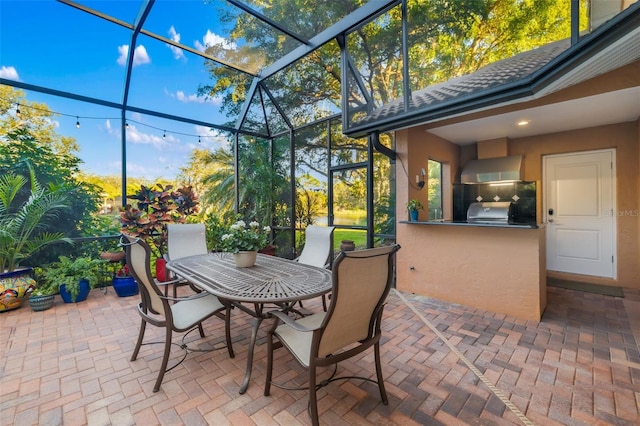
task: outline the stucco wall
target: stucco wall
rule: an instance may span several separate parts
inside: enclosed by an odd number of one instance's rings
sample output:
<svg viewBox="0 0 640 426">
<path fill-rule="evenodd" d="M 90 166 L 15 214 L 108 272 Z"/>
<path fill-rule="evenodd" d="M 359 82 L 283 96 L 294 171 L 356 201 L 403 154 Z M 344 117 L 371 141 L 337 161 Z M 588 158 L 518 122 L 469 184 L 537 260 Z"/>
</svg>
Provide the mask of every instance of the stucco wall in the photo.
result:
<svg viewBox="0 0 640 426">
<path fill-rule="evenodd" d="M 542 219 L 542 159 L 544 155 L 611 148 L 616 148 L 617 211 L 623 213 L 617 220 L 617 280 L 592 277 L 580 277 L 583 281 L 635 288 L 640 288 L 640 218 L 632 213 L 640 209 L 640 122 L 636 121 L 565 132 L 509 140 L 509 155 L 524 154 L 524 180 L 538 182 L 538 217 Z M 425 131 L 422 126 L 398 131 L 396 135 L 396 144 L 399 160 L 408 166 L 408 177 L 401 167 L 397 168 L 397 216 L 399 220 L 407 219 L 407 213 L 404 206 L 408 198 L 418 198 L 426 205 L 426 190 L 417 190 L 409 186 L 409 179 L 414 179 L 420 168 L 425 166 L 428 158 L 449 163 L 452 171 L 448 183 L 454 182 L 459 175 L 463 157 L 467 158 L 475 152 L 474 146 L 460 147 Z M 397 233 L 398 242 L 404 247 L 398 255 L 400 262 L 422 264 L 420 258 L 432 243 L 425 232 L 414 226 L 399 226 Z M 456 260 L 444 259 L 442 255 L 440 260 L 432 260 L 439 264 L 446 264 L 452 269 L 456 268 Z M 444 219 L 451 219 L 451 199 L 444 207 Z M 448 277 L 442 271 L 440 277 L 443 282 L 454 278 L 453 274 Z M 420 274 L 414 274 L 412 282 L 420 282 Z M 413 284 L 409 284 L 412 290 L 425 295 Z M 398 287 L 403 287 L 402 279 L 403 275 L 399 274 Z M 426 220 L 426 212 L 421 212 L 421 220 Z M 431 285 L 425 277 L 423 285 Z M 436 248 L 434 256 L 439 255 Z"/>
<path fill-rule="evenodd" d="M 524 179 L 538 182 L 537 201 L 537 216 L 542 219 L 542 167 L 544 155 L 596 150 L 610 148 L 616 148 L 616 171 L 617 251 L 617 280 L 583 278 L 589 281 L 604 284 L 640 288 L 640 265 L 638 261 L 640 250 L 639 240 L 640 228 L 640 217 L 633 214 L 640 209 L 639 177 L 639 146 L 638 125 L 637 121 L 551 134 L 515 139 L 510 140 L 510 154 L 521 154 L 525 156 Z"/>
<path fill-rule="evenodd" d="M 399 181 L 397 181 L 397 203 L 398 209 L 397 216 L 399 220 L 408 219 L 408 213 L 405 208 L 406 202 L 410 199 L 419 199 L 425 207 L 425 210 L 419 212 L 419 220 L 427 220 L 428 197 L 426 184 L 423 189 L 418 189 L 415 183 L 415 176 L 419 174 L 421 168 L 427 169 L 428 159 L 435 160 L 444 164 L 443 171 L 443 180 L 451 186 L 456 177 L 460 175 L 460 147 L 432 134 L 423 131 L 418 127 L 396 132 L 396 149 L 400 166 L 396 168 Z M 452 218 L 452 191 L 443 193 L 443 219 Z M 408 154 L 409 140 L 414 141 L 410 144 L 411 148 L 410 156 Z M 407 191 L 400 190 L 407 187 Z"/>
<path fill-rule="evenodd" d="M 398 224 L 398 240 L 402 246 L 397 258 L 397 288 L 403 291 L 411 292 L 504 314 L 527 320 L 539 321 L 546 305 L 546 280 L 544 270 L 544 240 L 545 228 L 533 229 L 498 228 L 459 226 L 404 224 Z"/>
</svg>

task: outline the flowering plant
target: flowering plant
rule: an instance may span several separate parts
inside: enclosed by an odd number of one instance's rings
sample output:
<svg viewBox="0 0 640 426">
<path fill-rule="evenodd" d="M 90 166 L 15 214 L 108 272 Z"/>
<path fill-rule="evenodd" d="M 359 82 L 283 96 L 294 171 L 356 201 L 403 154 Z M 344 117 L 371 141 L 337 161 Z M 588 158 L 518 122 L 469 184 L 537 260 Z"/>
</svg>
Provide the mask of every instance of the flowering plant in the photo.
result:
<svg viewBox="0 0 640 426">
<path fill-rule="evenodd" d="M 260 224 L 255 221 L 250 222 L 248 228 L 244 221 L 240 220 L 230 226 L 227 232 L 222 235 L 218 248 L 225 252 L 236 253 L 240 251 L 256 251 L 266 246 L 271 229 L 268 225 L 260 229 Z"/>
<path fill-rule="evenodd" d="M 119 267 L 115 274 L 116 277 L 125 277 L 130 276 L 128 265 L 126 263 L 123 265 Z"/>
</svg>

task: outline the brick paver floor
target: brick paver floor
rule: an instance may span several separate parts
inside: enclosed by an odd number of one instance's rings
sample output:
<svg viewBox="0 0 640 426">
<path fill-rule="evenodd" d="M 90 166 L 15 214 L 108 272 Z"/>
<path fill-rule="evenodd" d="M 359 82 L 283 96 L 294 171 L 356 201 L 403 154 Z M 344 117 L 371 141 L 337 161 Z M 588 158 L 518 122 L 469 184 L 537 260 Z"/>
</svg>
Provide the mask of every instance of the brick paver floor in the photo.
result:
<svg viewBox="0 0 640 426">
<path fill-rule="evenodd" d="M 625 299 L 549 287 L 547 309 L 541 322 L 527 321 L 418 296 L 391 291 L 385 311 L 382 351 L 389 406 L 381 404 L 376 385 L 358 380 L 339 380 L 319 390 L 320 423 L 331 425 L 436 425 L 441 424 L 640 425 L 640 290 L 625 290 Z M 151 392 L 161 358 L 162 345 L 145 345 L 137 361 L 129 362 L 138 331 L 137 297 L 119 298 L 111 291 L 94 290 L 82 303 L 64 304 L 58 297 L 52 310 L 33 312 L 28 305 L 0 315 L 0 425 L 226 425 L 308 425 L 307 392 L 272 388 L 270 397 L 263 396 L 266 362 L 265 333 L 268 321 L 263 324 L 256 350 L 252 380 L 246 395 L 237 394 L 244 373 L 251 320 L 237 309 L 232 313 L 235 359 L 230 359 L 225 349 L 190 353 L 182 364 L 167 373 L 159 393 Z M 285 350 L 277 351 L 273 379 L 291 386 L 304 386 L 305 375 Z M 338 376 L 374 376 L 373 354 L 367 354 L 339 365 Z M 223 322 L 213 317 L 205 322 L 206 339 L 196 347 L 223 346 Z M 147 341 L 162 340 L 162 331 L 150 327 Z M 182 350 L 174 345 L 172 360 L 179 360 Z M 306 303 L 305 308 L 319 309 L 319 303 Z M 187 342 L 196 340 L 197 332 L 186 337 Z"/>
</svg>

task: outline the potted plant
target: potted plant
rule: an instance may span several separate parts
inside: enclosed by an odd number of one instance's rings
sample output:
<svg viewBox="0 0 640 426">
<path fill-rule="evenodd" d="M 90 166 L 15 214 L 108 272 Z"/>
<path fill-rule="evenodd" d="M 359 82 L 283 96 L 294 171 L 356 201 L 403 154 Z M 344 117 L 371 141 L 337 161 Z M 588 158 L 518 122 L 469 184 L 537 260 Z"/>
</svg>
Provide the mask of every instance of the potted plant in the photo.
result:
<svg viewBox="0 0 640 426">
<path fill-rule="evenodd" d="M 61 233 L 48 232 L 44 229 L 47 224 L 56 218 L 59 211 L 67 207 L 65 193 L 53 187 L 44 188 L 38 183 L 33 168 L 28 164 L 30 174 L 29 178 L 9 172 L 0 176 L 0 312 L 18 308 L 22 305 L 24 298 L 35 285 L 35 281 L 32 277 L 33 269 L 29 267 L 21 267 L 20 263 L 48 245 L 58 242 L 72 242 Z M 24 190 L 29 183 L 29 190 L 26 194 Z"/>
<path fill-rule="evenodd" d="M 418 221 L 419 211 L 424 209 L 424 207 L 420 201 L 416 199 L 411 199 L 406 203 L 406 207 L 409 212 L 411 221 Z"/>
<path fill-rule="evenodd" d="M 37 266 L 34 271 L 36 282 L 35 287 L 29 296 L 28 301 L 33 311 L 43 311 L 52 307 L 55 299 L 55 295 L 58 291 L 57 286 L 49 283 L 43 275 L 43 269 Z"/>
<path fill-rule="evenodd" d="M 101 280 L 103 274 L 102 269 L 102 261 L 88 257 L 78 257 L 74 259 L 64 256 L 60 256 L 58 262 L 54 263 L 43 269 L 43 276 L 50 284 L 58 287 L 62 298 L 65 303 L 73 303 L 82 301 L 86 299 L 90 290 Z"/>
<path fill-rule="evenodd" d="M 173 190 L 173 185 L 164 186 L 159 183 L 150 187 L 142 185 L 139 190 L 126 197 L 136 201 L 136 207 L 129 203 L 121 209 L 120 220 L 123 231 L 132 236 L 142 238 L 150 247 L 156 260 L 156 277 L 161 281 L 165 280 L 163 255 L 166 251 L 167 235 L 166 225 L 172 223 L 184 223 L 186 218 L 198 211 L 198 200 L 190 185 Z"/>
<path fill-rule="evenodd" d="M 217 249 L 224 252 L 233 253 L 236 266 L 241 267 L 249 267 L 254 265 L 256 260 L 258 250 L 264 248 L 267 244 L 271 229 L 268 225 L 261 229 L 259 223 L 255 221 L 249 222 L 248 228 L 244 220 L 240 220 L 229 227 L 228 231 L 221 236 Z"/>
<path fill-rule="evenodd" d="M 125 263 L 120 265 L 120 266 L 115 272 L 112 279 L 112 286 L 114 290 L 119 297 L 126 297 L 130 296 L 137 295 L 139 291 L 137 283 L 134 278 L 130 274 L 128 265 Z"/>
</svg>

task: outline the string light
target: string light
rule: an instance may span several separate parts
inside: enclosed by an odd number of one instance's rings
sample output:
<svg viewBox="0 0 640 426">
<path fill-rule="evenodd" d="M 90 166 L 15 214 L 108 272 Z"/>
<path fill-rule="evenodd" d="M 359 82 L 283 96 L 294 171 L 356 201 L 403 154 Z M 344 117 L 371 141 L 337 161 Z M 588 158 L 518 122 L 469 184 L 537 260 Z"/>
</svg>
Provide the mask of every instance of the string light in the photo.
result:
<svg viewBox="0 0 640 426">
<path fill-rule="evenodd" d="M 28 105 L 22 105 L 16 102 L 15 101 L 16 109 L 15 114 L 17 118 L 21 118 L 21 114 L 20 107 L 25 107 L 44 112 L 45 113 L 69 117 L 76 117 L 76 128 L 80 128 L 80 118 L 92 120 L 120 120 L 120 118 L 112 117 L 107 117 L 85 116 L 81 117 L 77 115 L 69 114 L 53 111 L 48 108 L 44 108 Z M 201 144 L 203 137 L 212 140 L 219 138 L 220 136 L 216 135 L 208 136 L 207 135 L 203 136 L 194 134 L 168 130 L 164 129 L 133 120 L 127 119 L 125 122 L 125 127 L 129 130 L 129 121 L 137 124 L 141 126 L 164 132 L 161 139 L 166 140 L 166 135 L 167 133 L 190 137 L 198 137 L 198 143 Z M 2 99 L 11 102 L 9 99 Z"/>
</svg>

